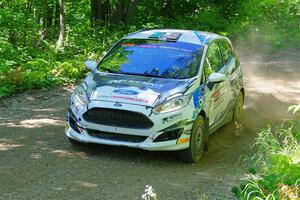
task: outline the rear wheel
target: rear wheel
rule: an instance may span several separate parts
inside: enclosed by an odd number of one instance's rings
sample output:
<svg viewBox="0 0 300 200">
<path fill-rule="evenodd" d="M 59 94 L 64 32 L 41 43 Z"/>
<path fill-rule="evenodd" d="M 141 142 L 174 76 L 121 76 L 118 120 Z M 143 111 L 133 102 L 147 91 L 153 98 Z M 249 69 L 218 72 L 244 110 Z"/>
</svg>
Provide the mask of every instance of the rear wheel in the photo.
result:
<svg viewBox="0 0 300 200">
<path fill-rule="evenodd" d="M 236 102 L 233 112 L 233 121 L 240 122 L 241 122 L 243 113 L 244 97 L 242 92 L 241 90 L 236 100 Z"/>
<path fill-rule="evenodd" d="M 189 148 L 186 149 L 179 152 L 180 157 L 183 161 L 187 162 L 196 163 L 200 161 L 204 150 L 205 142 L 205 124 L 204 120 L 202 116 L 199 116 L 196 120 L 193 127 L 190 140 L 190 144 Z"/>
</svg>

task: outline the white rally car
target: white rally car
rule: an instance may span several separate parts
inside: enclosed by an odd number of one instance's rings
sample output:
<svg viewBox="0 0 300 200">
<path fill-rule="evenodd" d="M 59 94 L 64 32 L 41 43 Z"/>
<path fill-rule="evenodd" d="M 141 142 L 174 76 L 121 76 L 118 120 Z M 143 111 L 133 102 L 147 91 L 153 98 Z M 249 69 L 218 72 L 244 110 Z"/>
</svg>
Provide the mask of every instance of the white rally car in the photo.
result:
<svg viewBox="0 0 300 200">
<path fill-rule="evenodd" d="M 71 97 L 67 117 L 66 134 L 73 144 L 86 143 L 93 143 L 131 147 L 154 151 L 178 151 L 182 159 L 189 162 L 198 162 L 201 157 L 207 143 L 208 136 L 224 124 L 241 118 L 244 100 L 244 92 L 241 68 L 230 41 L 225 37 L 211 33 L 186 30 L 162 29 L 135 32 L 122 39 L 112 47 L 100 62 L 90 61 L 85 62 L 86 67 L 91 71 L 84 81 L 74 91 Z"/>
</svg>

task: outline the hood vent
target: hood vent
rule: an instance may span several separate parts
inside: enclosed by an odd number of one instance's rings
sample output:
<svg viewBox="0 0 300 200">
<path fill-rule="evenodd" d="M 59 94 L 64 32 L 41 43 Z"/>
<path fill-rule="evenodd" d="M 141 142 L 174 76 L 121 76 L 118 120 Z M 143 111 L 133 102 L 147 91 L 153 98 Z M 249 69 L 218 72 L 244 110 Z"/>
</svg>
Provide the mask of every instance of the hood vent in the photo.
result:
<svg viewBox="0 0 300 200">
<path fill-rule="evenodd" d="M 151 39 L 160 39 L 161 38 L 163 34 L 166 34 L 163 32 L 155 32 L 148 37 Z"/>
<path fill-rule="evenodd" d="M 171 42 L 175 42 L 179 39 L 182 34 L 183 33 L 174 32 L 172 33 L 171 34 L 167 36 L 166 41 Z"/>
</svg>

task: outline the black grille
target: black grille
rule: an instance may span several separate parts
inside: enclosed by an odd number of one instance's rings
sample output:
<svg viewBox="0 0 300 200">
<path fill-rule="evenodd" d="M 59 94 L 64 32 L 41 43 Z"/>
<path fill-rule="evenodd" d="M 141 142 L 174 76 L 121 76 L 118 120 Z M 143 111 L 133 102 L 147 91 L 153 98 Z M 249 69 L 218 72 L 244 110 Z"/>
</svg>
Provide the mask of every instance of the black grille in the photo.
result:
<svg viewBox="0 0 300 200">
<path fill-rule="evenodd" d="M 144 142 L 142 141 L 146 140 L 147 136 L 141 136 L 131 135 L 115 133 L 100 131 L 95 130 L 91 129 L 86 129 L 89 135 L 95 137 L 102 139 L 104 139 L 116 141 L 123 141 L 137 143 Z"/>
<path fill-rule="evenodd" d="M 99 124 L 113 126 L 129 128 L 143 129 L 150 128 L 153 126 L 153 122 L 147 117 L 141 113 L 139 113 L 128 111 L 115 109 L 97 108 L 93 108 L 89 110 L 83 115 L 83 117 L 87 122 Z"/>
<path fill-rule="evenodd" d="M 78 133 L 80 133 L 80 130 L 79 130 L 75 120 L 74 120 L 72 116 L 69 115 L 69 124 L 72 129 Z"/>
</svg>

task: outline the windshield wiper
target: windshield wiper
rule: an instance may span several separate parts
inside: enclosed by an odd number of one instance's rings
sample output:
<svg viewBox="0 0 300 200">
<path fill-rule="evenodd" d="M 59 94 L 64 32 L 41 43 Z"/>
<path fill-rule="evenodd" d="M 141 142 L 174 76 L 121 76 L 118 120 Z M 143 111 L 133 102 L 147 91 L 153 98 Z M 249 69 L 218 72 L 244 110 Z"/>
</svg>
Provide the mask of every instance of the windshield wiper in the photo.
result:
<svg viewBox="0 0 300 200">
<path fill-rule="evenodd" d="M 139 73 L 124 72 L 120 71 L 114 71 L 110 69 L 102 67 L 100 67 L 98 68 L 106 71 L 110 73 L 114 73 L 128 75 L 133 75 L 144 76 L 149 77 L 162 78 L 166 78 L 166 77 L 158 75 L 154 75 L 146 73 L 143 74 Z"/>
<path fill-rule="evenodd" d="M 133 75 L 144 76 L 149 77 L 162 78 L 166 78 L 163 76 L 156 75 L 148 74 L 143 73 L 145 74 L 137 73 L 129 73 L 125 72 L 127 73 L 120 73 L 122 74 L 129 75 Z"/>
<path fill-rule="evenodd" d="M 110 73 L 116 73 L 116 72 L 112 70 L 107 68 L 100 67 L 98 68 L 106 71 Z"/>
</svg>

